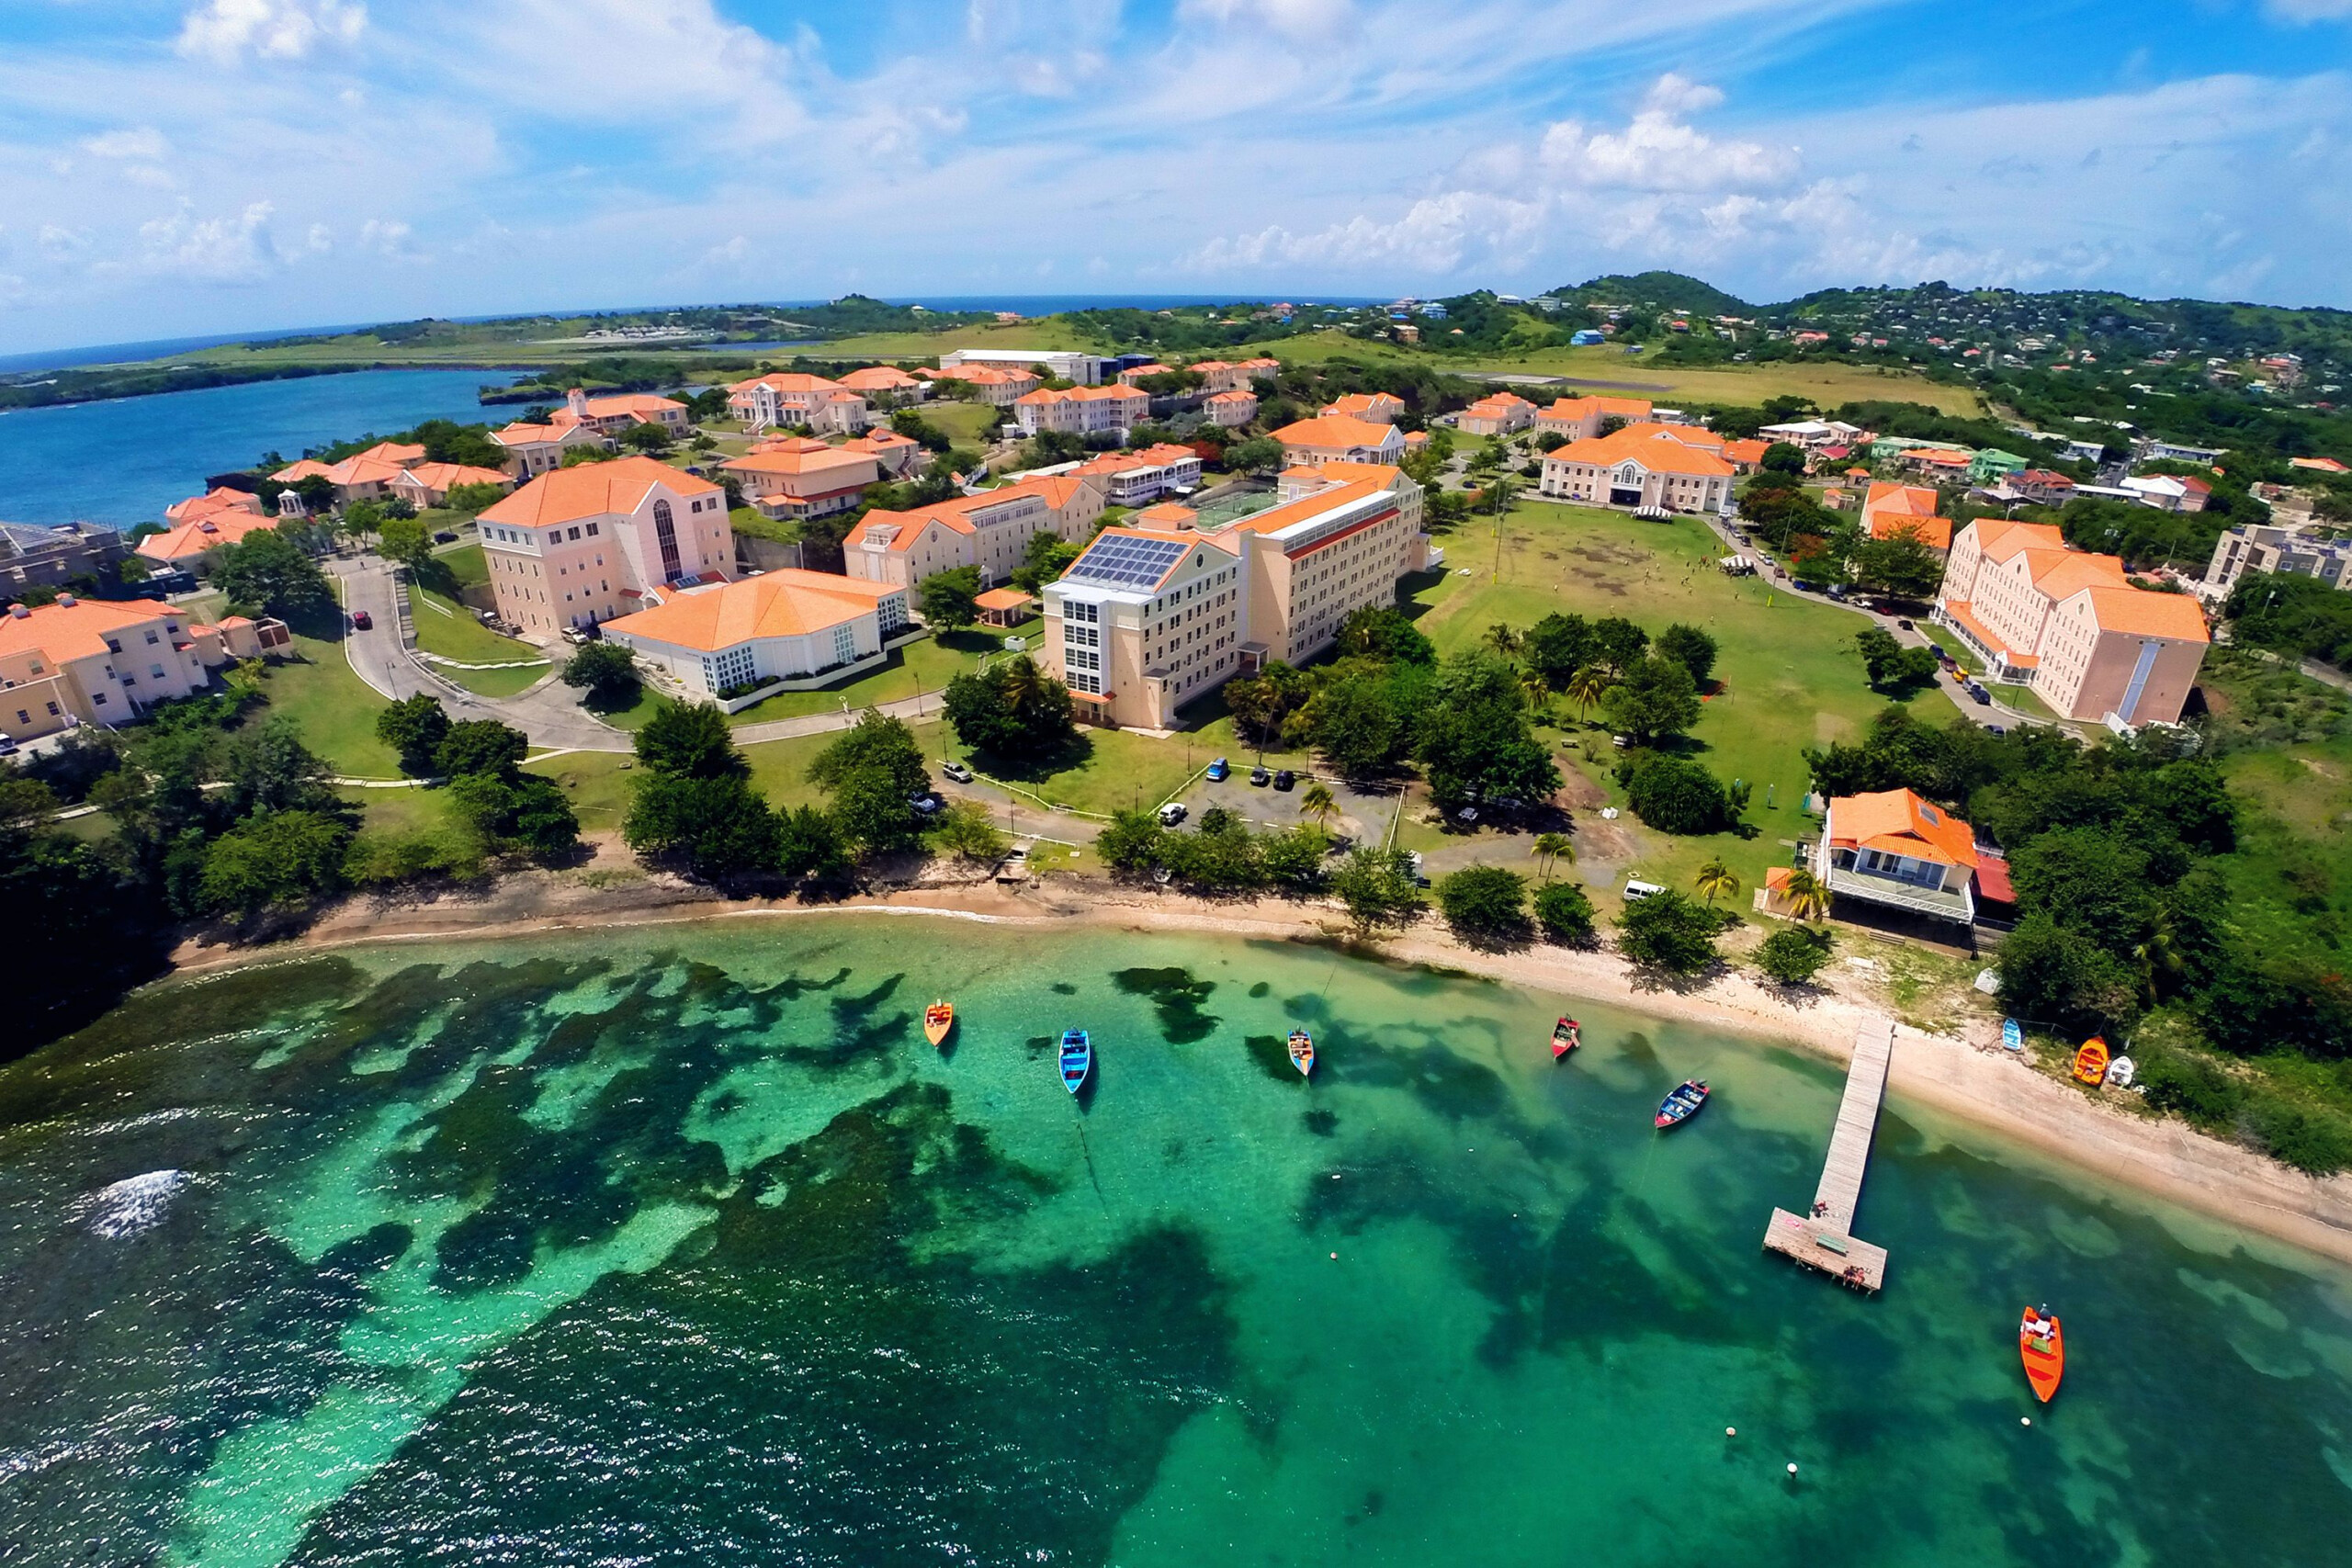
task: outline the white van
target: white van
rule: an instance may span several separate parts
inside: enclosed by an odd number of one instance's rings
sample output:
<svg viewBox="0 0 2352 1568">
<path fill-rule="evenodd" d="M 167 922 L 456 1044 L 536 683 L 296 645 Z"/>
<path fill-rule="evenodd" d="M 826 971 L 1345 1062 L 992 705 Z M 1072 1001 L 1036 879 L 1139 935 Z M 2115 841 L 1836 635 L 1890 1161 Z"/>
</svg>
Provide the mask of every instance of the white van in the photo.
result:
<svg viewBox="0 0 2352 1568">
<path fill-rule="evenodd" d="M 1629 879 L 1625 885 L 1622 896 L 1623 900 L 1628 903 L 1635 901 L 1667 891 L 1663 886 L 1633 879 Z"/>
</svg>

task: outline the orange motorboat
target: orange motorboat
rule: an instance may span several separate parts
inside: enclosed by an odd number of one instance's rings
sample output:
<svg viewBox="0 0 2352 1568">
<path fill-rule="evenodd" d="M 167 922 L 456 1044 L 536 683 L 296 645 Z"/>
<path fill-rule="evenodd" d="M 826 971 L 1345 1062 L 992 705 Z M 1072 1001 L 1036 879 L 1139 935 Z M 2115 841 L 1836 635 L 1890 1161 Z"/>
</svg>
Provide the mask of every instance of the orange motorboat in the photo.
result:
<svg viewBox="0 0 2352 1568">
<path fill-rule="evenodd" d="M 928 1042 L 935 1047 L 943 1045 L 954 1024 L 955 1011 L 954 1005 L 940 999 L 926 1009 L 923 1022 L 924 1034 Z"/>
<path fill-rule="evenodd" d="M 2021 1357 L 2029 1382 L 2041 1402 L 2048 1404 L 2057 1390 L 2064 1370 L 2064 1352 L 2060 1321 L 2044 1307 L 2026 1309 L 2020 1326 L 2019 1340 Z"/>
<path fill-rule="evenodd" d="M 2078 1081 L 2094 1086 L 2099 1086 L 2105 1078 L 2110 1058 L 2109 1050 L 2102 1037 L 2094 1036 L 2080 1048 L 2074 1063 L 2073 1075 Z"/>
</svg>

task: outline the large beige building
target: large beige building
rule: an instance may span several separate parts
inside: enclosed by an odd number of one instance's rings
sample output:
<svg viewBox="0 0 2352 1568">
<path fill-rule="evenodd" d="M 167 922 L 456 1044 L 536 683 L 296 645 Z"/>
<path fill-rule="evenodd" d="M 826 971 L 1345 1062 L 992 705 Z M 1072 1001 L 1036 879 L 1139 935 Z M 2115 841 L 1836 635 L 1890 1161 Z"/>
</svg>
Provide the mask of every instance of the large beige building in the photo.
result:
<svg viewBox="0 0 2352 1568">
<path fill-rule="evenodd" d="M 1272 660 L 1301 663 L 1329 645 L 1348 615 L 1363 606 L 1394 604 L 1396 580 L 1427 559 L 1419 488 L 1392 467 L 1326 465 L 1310 475 L 1285 476 L 1283 502 L 1210 534 L 1183 526 L 1110 527 L 1098 536 L 1063 577 L 1045 589 L 1042 660 L 1097 723 L 1158 728 L 1170 728 L 1179 709 L 1237 674 L 1252 673 Z"/>
<path fill-rule="evenodd" d="M 824 377 L 800 373 L 776 373 L 729 385 L 729 411 L 750 431 L 806 426 L 819 434 L 858 434 L 869 423 L 869 407 L 862 393 Z"/>
<path fill-rule="evenodd" d="M 723 461 L 720 471 L 736 479 L 745 502 L 773 518 L 819 517 L 856 507 L 865 488 L 878 481 L 882 472 L 880 455 L 870 447 L 835 446 L 805 436 L 761 444 L 745 456 Z"/>
<path fill-rule="evenodd" d="M 907 596 L 902 588 L 827 573 L 787 568 L 731 582 L 650 592 L 647 607 L 605 624 L 602 635 L 671 675 L 691 691 L 718 698 L 772 682 L 824 673 L 880 653 L 889 637 L 908 626 Z"/>
<path fill-rule="evenodd" d="M 1273 438 L 1283 445 L 1285 467 L 1318 467 L 1331 463 L 1394 465 L 1406 452 L 1405 435 L 1392 424 L 1340 415 L 1328 415 L 1296 422 L 1273 432 Z"/>
<path fill-rule="evenodd" d="M 1072 544 L 1086 539 L 1104 508 L 1103 491 L 1095 482 L 1068 476 L 1029 479 L 994 490 L 904 512 L 877 510 L 867 513 L 842 548 L 848 576 L 909 589 L 935 573 L 966 566 L 978 568 L 983 587 L 1005 581 L 1023 561 L 1032 537 L 1045 531 Z"/>
<path fill-rule="evenodd" d="M 1613 418 L 1629 424 L 1652 423 L 1653 404 L 1647 400 L 1608 397 L 1561 398 L 1537 412 L 1534 423 L 1538 432 L 1562 434 L 1572 441 L 1596 438 L 1602 434 L 1603 421 Z"/>
<path fill-rule="evenodd" d="M 1114 383 L 1056 389 L 1040 388 L 1015 399 L 1012 406 L 1020 427 L 1027 435 L 1051 431 L 1077 434 L 1112 434 L 1124 445 L 1133 428 L 1148 418 L 1149 396 L 1137 388 Z"/>
<path fill-rule="evenodd" d="M 2053 711 L 2072 719 L 2177 723 L 2211 640 L 2205 616 L 2195 597 L 2134 588 L 2117 557 L 2072 550 L 2055 525 L 1986 518 L 1969 523 L 1953 540 L 1935 618 L 1951 629 L 1984 661 L 1991 681 L 2027 686 Z"/>
<path fill-rule="evenodd" d="M 639 608 L 650 591 L 723 580 L 731 575 L 736 549 L 722 488 L 649 457 L 628 457 L 544 473 L 481 514 L 478 523 L 498 612 L 530 636 L 553 637 L 568 627 L 605 621 Z"/>
<path fill-rule="evenodd" d="M 83 724 L 111 728 L 135 719 L 153 704 L 203 692 L 210 670 L 236 658 L 252 657 L 286 641 L 283 625 L 232 616 L 214 626 L 193 623 L 177 606 L 155 601 L 87 601 L 68 593 L 43 606 L 10 605 L 0 615 L 0 733 L 20 742 Z"/>
<path fill-rule="evenodd" d="M 1730 502 L 1736 467 L 1721 454 L 1722 439 L 1701 427 L 1646 423 L 1629 424 L 1604 436 L 1572 441 L 1544 456 L 1539 491 L 1546 498 L 1595 505 L 1690 513 L 1720 511 Z"/>
</svg>

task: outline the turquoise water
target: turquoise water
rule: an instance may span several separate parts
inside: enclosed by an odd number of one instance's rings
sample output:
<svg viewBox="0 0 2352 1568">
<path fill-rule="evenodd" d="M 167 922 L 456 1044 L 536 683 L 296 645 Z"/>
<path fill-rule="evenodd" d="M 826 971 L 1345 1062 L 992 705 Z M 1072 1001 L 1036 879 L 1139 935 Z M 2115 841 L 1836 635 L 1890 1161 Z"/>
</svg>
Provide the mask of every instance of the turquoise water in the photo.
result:
<svg viewBox="0 0 2352 1568">
<path fill-rule="evenodd" d="M 164 986 L 0 1077 L 0 1562 L 253 1564 L 571 1563 L 2306 1564 L 2340 1561 L 2352 1507 L 2352 1278 L 2175 1212 L 2111 1199 L 1984 1140 L 1890 1105 L 1859 1227 L 1894 1253 L 1887 1294 L 1861 1300 L 1758 1252 L 1768 1210 L 1810 1194 L 1840 1079 L 1795 1055 L 1535 993 L 1275 944 L 848 916 L 350 953 Z M 2018 1310 L 2045 1299 L 2066 1317 L 2071 1371 L 2053 1407 L 2032 1404 L 2015 1357 Z M 1071 1021 L 1094 1031 L 1099 1077 L 1077 1103 L 1057 1084 L 1054 1039 Z M 1695 1073 L 1717 1090 L 1693 1124 L 1661 1138 L 1648 1118 L 1664 1089 Z M 1310 1086 L 1282 1060 L 1282 1034 L 1299 1019 L 1316 1028 L 1323 1063 Z M 964 1012 L 950 1053 L 921 1043 L 921 1008 L 945 992 Z M 1555 1068 L 1545 1038 L 1564 1005 L 1583 1019 L 1586 1047 Z"/>
<path fill-rule="evenodd" d="M 0 412 L 0 520 L 40 525 L 85 520 L 123 527 L 160 519 L 164 508 L 199 491 L 207 476 L 247 468 L 273 449 L 292 459 L 306 449 L 367 434 L 404 431 L 427 419 L 504 423 L 514 410 L 482 408 L 479 388 L 513 382 L 513 373 L 480 370 L 387 370 L 308 377 L 99 402 Z"/>
</svg>

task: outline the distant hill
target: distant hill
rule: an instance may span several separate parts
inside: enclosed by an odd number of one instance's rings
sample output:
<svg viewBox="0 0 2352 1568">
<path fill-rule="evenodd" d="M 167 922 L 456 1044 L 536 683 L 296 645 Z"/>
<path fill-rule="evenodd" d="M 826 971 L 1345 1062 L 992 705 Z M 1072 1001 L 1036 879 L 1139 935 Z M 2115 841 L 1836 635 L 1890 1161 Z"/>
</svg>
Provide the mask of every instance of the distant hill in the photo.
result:
<svg viewBox="0 0 2352 1568">
<path fill-rule="evenodd" d="M 1652 270 L 1632 275 L 1605 275 L 1580 285 L 1550 290 L 1551 297 L 1580 305 L 1646 307 L 1710 316 L 1750 314 L 1754 306 L 1700 279 L 1672 271 Z"/>
</svg>

